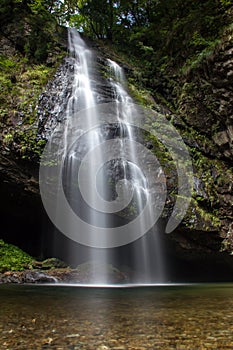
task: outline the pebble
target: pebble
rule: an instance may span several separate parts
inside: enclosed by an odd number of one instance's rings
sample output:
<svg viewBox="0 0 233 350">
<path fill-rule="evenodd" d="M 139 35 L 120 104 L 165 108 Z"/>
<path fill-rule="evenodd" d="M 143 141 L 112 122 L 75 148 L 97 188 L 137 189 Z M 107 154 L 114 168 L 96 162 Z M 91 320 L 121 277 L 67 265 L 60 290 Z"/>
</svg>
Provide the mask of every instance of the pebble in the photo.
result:
<svg viewBox="0 0 233 350">
<path fill-rule="evenodd" d="M 221 294 L 215 295 L 216 291 L 201 296 L 201 290 L 198 300 L 189 294 L 186 296 L 184 291 L 179 295 L 176 291 L 166 292 L 160 296 L 159 292 L 152 294 L 145 290 L 147 303 L 141 303 L 144 291 L 140 295 L 136 293 L 132 296 L 130 291 L 118 297 L 116 293 L 112 299 L 111 294 L 96 294 L 94 290 L 86 296 L 78 291 L 67 293 L 63 291 L 60 296 L 57 288 L 54 292 L 52 288 L 46 294 L 42 295 L 31 292 L 35 287 L 30 287 L 31 298 L 28 298 L 28 293 L 15 293 L 15 300 L 13 296 L 14 292 L 4 297 L 4 288 L 1 292 L 0 333 L 2 334 L 0 346 L 1 350 L 14 349 L 34 349 L 51 348 L 59 350 L 153 350 L 157 349 L 164 350 L 176 349 L 193 350 L 233 349 L 233 342 L 232 338 L 233 326 L 229 319 L 233 319 L 233 295 L 231 289 L 226 289 L 226 296 L 221 288 Z M 124 298 L 124 307 L 122 307 L 122 298 Z M 160 299 L 158 304 L 158 295 Z"/>
</svg>

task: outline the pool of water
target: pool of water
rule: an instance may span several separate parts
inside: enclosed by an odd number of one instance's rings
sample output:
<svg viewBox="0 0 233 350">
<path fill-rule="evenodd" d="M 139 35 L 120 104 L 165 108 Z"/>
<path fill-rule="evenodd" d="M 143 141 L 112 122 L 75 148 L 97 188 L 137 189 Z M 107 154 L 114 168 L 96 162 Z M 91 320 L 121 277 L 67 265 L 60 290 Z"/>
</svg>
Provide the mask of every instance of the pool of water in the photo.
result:
<svg viewBox="0 0 233 350">
<path fill-rule="evenodd" d="M 78 349 L 97 350 L 113 349 L 117 350 L 170 349 L 233 349 L 233 284 L 180 285 L 128 288 L 83 288 L 72 286 L 54 286 L 0 285 L 0 349 L 21 350 L 41 349 L 74 350 Z"/>
</svg>

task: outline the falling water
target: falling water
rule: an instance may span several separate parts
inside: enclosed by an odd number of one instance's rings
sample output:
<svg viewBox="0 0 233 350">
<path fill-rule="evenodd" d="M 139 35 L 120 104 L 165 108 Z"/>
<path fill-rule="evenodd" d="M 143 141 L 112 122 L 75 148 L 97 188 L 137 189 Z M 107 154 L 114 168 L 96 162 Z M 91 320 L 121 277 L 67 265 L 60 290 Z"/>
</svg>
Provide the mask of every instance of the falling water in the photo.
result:
<svg viewBox="0 0 233 350">
<path fill-rule="evenodd" d="M 120 134 L 122 136 L 120 153 L 124 163 L 126 162 L 124 159 L 124 137 L 128 137 L 131 141 L 135 139 L 136 135 L 130 124 L 133 119 L 133 117 L 137 112 L 134 102 L 127 90 L 127 81 L 123 69 L 115 62 L 108 58 L 108 62 L 112 75 L 111 84 L 112 84 L 116 101 L 124 104 L 124 109 L 120 119 L 119 117 L 118 119 L 121 131 Z M 133 143 L 130 143 L 130 151 L 132 162 L 129 169 L 130 173 L 129 177 L 133 180 L 136 196 L 136 204 L 139 212 L 143 211 L 143 198 L 150 203 L 150 193 L 147 186 L 147 181 L 142 171 L 136 166 L 135 166 L 137 158 L 136 150 Z M 152 267 L 151 269 L 150 254 L 150 243 L 143 237 L 141 238 L 140 255 L 140 260 L 137 255 L 138 251 L 134 257 L 134 264 L 137 271 L 141 267 L 136 265 L 140 264 L 143 265 L 144 274 L 140 276 L 140 282 L 154 282 Z M 164 277 L 164 269 L 161 252 L 161 246 L 158 237 L 153 237 L 157 259 L 156 264 L 157 265 L 156 280 L 163 281 Z M 144 218 L 142 217 L 140 224 L 142 231 L 145 226 Z M 127 178 L 127 172 L 125 167 L 124 177 Z M 154 229 L 153 236 L 157 234 L 156 227 Z M 152 205 L 149 210 L 153 210 Z"/>
<path fill-rule="evenodd" d="M 151 200 L 146 177 L 137 164 L 138 153 L 135 145 L 132 141 L 137 137 L 137 133 L 131 124 L 133 116 L 136 112 L 136 107 L 127 90 L 127 85 L 123 69 L 115 62 L 108 59 L 107 62 L 110 75 L 109 83 L 112 96 L 112 101 L 116 118 L 114 125 L 110 124 L 100 128 L 99 123 L 101 118 L 98 106 L 98 94 L 96 88 L 96 71 L 94 54 L 87 46 L 75 29 L 70 29 L 69 34 L 69 50 L 73 68 L 73 83 L 65 114 L 65 126 L 61 142 L 64 155 L 63 184 L 65 193 L 72 210 L 86 222 L 90 223 L 92 227 L 89 232 L 81 232 L 89 237 L 90 247 L 97 247 L 100 237 L 94 232 L 93 227 L 101 227 L 110 231 L 113 226 L 117 235 L 117 226 L 126 225 L 129 219 L 133 219 L 142 212 L 146 202 Z M 130 251 L 131 261 L 131 267 L 134 272 L 134 282 L 148 283 L 164 281 L 163 264 L 161 256 L 160 245 L 157 235 L 156 226 L 150 232 L 150 240 L 147 239 L 147 233 L 136 242 L 136 249 L 134 250 L 135 242 L 128 245 L 124 253 Z M 89 250 L 89 254 L 85 260 L 91 262 L 91 284 L 108 284 L 108 265 L 117 263 L 115 257 L 119 256 L 117 266 L 121 266 L 122 251 L 117 253 L 121 248 L 109 249 L 102 249 L 94 248 Z M 115 212 L 108 210 L 111 202 L 118 199 L 120 186 L 126 194 L 128 186 L 133 188 L 133 193 L 130 204 L 130 210 Z M 117 142 L 118 155 L 116 159 L 109 161 L 104 160 L 105 154 L 111 150 L 99 147 L 106 141 L 110 139 L 113 131 L 115 127 L 115 138 Z M 78 143 L 70 143 L 69 136 L 76 132 L 77 126 L 82 137 Z M 82 166 L 85 171 L 85 179 L 81 185 L 78 181 L 78 169 Z M 77 114 L 84 113 L 85 118 L 82 125 L 77 125 Z M 148 218 L 143 216 L 139 224 L 142 231 L 146 225 Z M 82 186 L 88 195 L 89 203 L 85 203 L 81 186 Z M 96 164 L 104 164 L 96 175 Z M 112 187 L 111 180 L 115 182 L 114 186 L 119 188 L 116 192 Z M 88 162 L 82 160 L 86 155 L 90 155 Z M 131 156 L 129 161 L 126 154 L 126 148 Z M 96 183 L 96 191 L 92 188 L 92 183 Z M 69 216 L 64 219 L 69 226 Z M 150 206 L 151 217 L 154 209 Z M 111 106 L 106 103 L 105 109 Z M 99 195 L 104 199 L 102 202 Z M 150 244 L 154 244 L 153 249 Z"/>
<path fill-rule="evenodd" d="M 73 57 L 74 76 L 71 94 L 68 103 L 66 113 L 66 125 L 65 130 L 76 127 L 75 118 L 75 114 L 81 110 L 86 110 L 85 129 L 90 131 L 85 137 L 85 145 L 82 146 L 87 148 L 89 152 L 93 150 L 103 141 L 102 132 L 91 128 L 98 123 L 98 113 L 95 107 L 97 98 L 91 86 L 92 82 L 92 75 L 94 58 L 92 52 L 87 46 L 75 29 L 70 29 L 68 39 L 70 56 Z M 77 155 L 80 149 L 74 148 L 70 153 L 68 149 L 65 150 L 69 157 L 66 157 L 66 170 L 68 174 L 66 178 L 66 185 L 68 189 L 67 193 L 71 203 L 73 202 L 74 208 L 80 212 L 90 224 L 94 226 L 99 225 L 106 227 L 108 224 L 108 217 L 105 215 L 101 215 L 95 210 L 88 208 L 77 208 L 77 202 L 79 206 L 80 195 L 74 196 L 74 185 L 77 180 L 76 170 L 79 166 L 79 158 Z M 91 275 L 91 283 L 107 283 L 107 265 L 108 251 L 101 254 L 96 250 L 92 250 L 90 256 L 87 256 L 87 261 L 90 262 L 89 271 Z M 85 186 L 89 186 L 93 181 L 93 175 L 95 172 L 93 165 L 95 161 L 102 164 L 102 153 L 95 151 L 89 163 L 89 167 L 86 173 L 86 182 Z M 95 208 L 98 206 L 93 192 L 90 191 L 90 202 L 93 203 Z M 103 178 L 98 177 L 98 187 L 102 189 L 102 195 L 104 190 Z M 91 241 L 91 245 L 95 246 L 98 240 L 97 235 L 92 235 Z M 69 143 L 69 139 L 68 141 L 64 143 Z"/>
</svg>

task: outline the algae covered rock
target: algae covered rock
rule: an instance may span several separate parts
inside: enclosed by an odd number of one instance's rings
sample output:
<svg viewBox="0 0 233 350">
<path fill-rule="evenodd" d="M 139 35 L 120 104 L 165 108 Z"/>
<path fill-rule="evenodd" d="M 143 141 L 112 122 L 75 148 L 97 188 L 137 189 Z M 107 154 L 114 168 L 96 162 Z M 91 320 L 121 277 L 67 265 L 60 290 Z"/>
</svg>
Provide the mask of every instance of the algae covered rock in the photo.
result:
<svg viewBox="0 0 233 350">
<path fill-rule="evenodd" d="M 67 268 L 68 266 L 66 263 L 57 258 L 49 258 L 42 261 L 33 261 L 32 263 L 32 267 L 36 269 L 45 270 L 56 269 L 63 268 Z"/>
<path fill-rule="evenodd" d="M 11 244 L 7 244 L 2 240 L 0 240 L 0 272 L 11 271 L 21 271 L 30 267 L 33 260 L 31 256 L 24 252 L 19 248 Z"/>
</svg>

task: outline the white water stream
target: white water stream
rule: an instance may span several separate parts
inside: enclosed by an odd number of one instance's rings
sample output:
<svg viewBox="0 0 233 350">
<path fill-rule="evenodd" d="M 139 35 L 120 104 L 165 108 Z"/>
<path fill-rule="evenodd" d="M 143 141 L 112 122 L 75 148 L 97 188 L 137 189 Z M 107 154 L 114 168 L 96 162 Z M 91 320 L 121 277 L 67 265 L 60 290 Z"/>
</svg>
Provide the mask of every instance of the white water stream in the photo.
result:
<svg viewBox="0 0 233 350">
<path fill-rule="evenodd" d="M 90 223 L 89 230 L 83 231 L 81 226 L 76 229 L 82 231 L 79 235 L 87 236 L 91 247 L 103 247 L 91 249 L 85 261 L 90 262 L 91 276 L 90 284 L 109 284 L 109 267 L 116 258 L 117 253 L 108 248 L 117 247 L 117 244 L 111 242 L 114 233 L 114 242 L 118 239 L 124 240 L 122 227 L 143 212 L 146 203 L 150 202 L 150 193 L 147 180 L 142 169 L 138 165 L 138 151 L 133 141 L 137 136 L 131 121 L 136 112 L 135 105 L 127 90 L 127 84 L 123 69 L 115 62 L 109 59 L 107 61 L 110 76 L 109 83 L 113 96 L 112 103 L 106 103 L 104 107 L 105 113 L 114 106 L 116 137 L 114 146 L 117 151 L 117 155 L 113 152 L 111 162 L 106 154 L 111 154 L 111 145 L 109 141 L 113 126 L 111 125 L 100 127 L 101 119 L 100 111 L 95 84 L 96 84 L 95 58 L 92 51 L 87 46 L 75 29 L 69 29 L 69 48 L 70 56 L 73 61 L 73 83 L 65 114 L 65 125 L 61 142 L 64 154 L 63 184 L 66 196 L 73 211 L 82 218 L 82 222 Z M 125 250 L 124 254 L 130 253 L 131 267 L 135 282 L 142 283 L 164 282 L 163 264 L 161 255 L 159 239 L 157 235 L 157 225 L 150 230 L 150 240 L 144 234 L 136 236 L 135 241 L 139 238 L 135 248 L 133 243 Z M 148 221 L 153 221 L 154 209 L 151 202 L 148 215 L 142 215 L 137 225 L 138 231 L 143 232 L 148 225 Z M 70 140 L 71 135 L 76 132 L 79 127 L 83 140 L 77 144 L 72 144 Z M 119 199 L 119 192 L 123 197 L 123 201 L 129 203 L 129 211 L 115 210 L 114 208 L 122 209 Z M 104 240 L 93 227 L 100 227 L 109 232 L 109 238 L 106 234 Z M 73 225 L 73 217 L 64 215 L 65 226 Z M 134 226 L 128 224 L 129 236 L 134 237 Z M 84 117 L 81 125 L 77 124 L 77 119 L 81 113 Z M 82 168 L 83 178 L 79 177 L 78 168 Z M 132 194 L 130 203 L 126 201 L 129 195 L 128 191 Z M 111 190 L 112 181 L 116 190 Z M 122 251 L 117 259 L 121 260 Z M 118 171 L 118 175 L 114 175 L 114 170 Z M 119 260 L 117 267 L 122 267 Z M 97 164 L 103 165 L 98 169 Z M 85 159 L 80 161 L 83 155 Z M 130 154 L 130 161 L 127 155 Z M 134 242 L 133 237 L 130 242 Z"/>
</svg>

